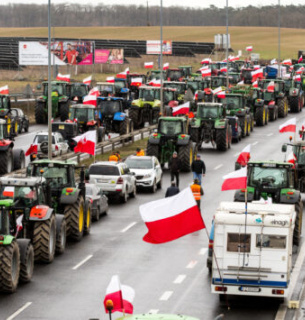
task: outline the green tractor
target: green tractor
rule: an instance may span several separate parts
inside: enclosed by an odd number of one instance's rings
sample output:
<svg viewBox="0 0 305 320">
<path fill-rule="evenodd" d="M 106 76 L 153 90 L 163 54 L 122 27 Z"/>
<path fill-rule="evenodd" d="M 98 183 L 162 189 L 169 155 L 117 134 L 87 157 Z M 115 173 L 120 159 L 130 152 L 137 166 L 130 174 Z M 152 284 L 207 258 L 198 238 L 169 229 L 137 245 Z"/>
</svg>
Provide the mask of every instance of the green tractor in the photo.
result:
<svg viewBox="0 0 305 320">
<path fill-rule="evenodd" d="M 230 125 L 229 120 L 226 116 L 226 108 L 223 104 L 219 103 L 197 103 L 197 111 L 196 118 L 193 118 L 190 124 L 190 130 L 191 138 L 196 144 L 200 151 L 203 142 L 208 143 L 212 142 L 213 147 L 216 143 L 216 148 L 220 151 L 225 151 L 231 147 L 232 137 L 232 129 Z"/>
<path fill-rule="evenodd" d="M 164 81 L 163 84 L 164 88 L 168 88 L 175 89 L 177 94 L 177 99 L 179 103 L 180 104 L 184 103 L 184 97 L 186 93 L 188 88 L 187 89 L 187 84 L 186 82 L 170 81 Z"/>
<path fill-rule="evenodd" d="M 301 82 L 297 82 L 292 79 L 288 79 L 286 80 L 285 81 L 285 93 L 287 97 L 289 106 L 290 112 L 296 113 L 301 112 L 305 102 L 304 95 L 304 91 Z"/>
<path fill-rule="evenodd" d="M 189 172 L 191 168 L 191 164 L 194 158 L 196 151 L 191 140 L 189 135 L 187 133 L 187 120 L 183 117 L 160 117 L 158 123 L 158 127 L 157 132 L 153 133 L 149 138 L 147 146 L 147 155 L 154 156 L 158 158 L 160 162 L 162 167 L 170 160 L 174 151 L 176 151 L 181 162 L 181 171 Z"/>
<path fill-rule="evenodd" d="M 293 164 L 285 162 L 265 161 L 250 161 L 247 166 L 248 168 L 247 193 L 247 202 L 258 201 L 262 199 L 267 200 L 271 198 L 273 203 L 290 204 L 294 204 L 297 215 L 294 229 L 293 242 L 295 245 L 299 245 L 301 235 L 302 227 L 303 204 L 300 191 L 296 190 L 294 182 L 295 171 L 293 168 Z M 245 201 L 245 189 L 237 190 L 234 196 L 234 201 L 243 202 Z"/>
<path fill-rule="evenodd" d="M 89 234 L 91 225 L 91 204 L 85 199 L 85 186 L 84 179 L 85 175 L 84 168 L 80 166 L 80 182 L 77 186 L 75 179 L 77 163 L 69 160 L 63 161 L 43 159 L 41 160 L 37 160 L 31 163 L 28 168 L 28 175 L 36 177 L 42 175 L 46 180 L 45 188 L 51 187 L 51 197 L 50 202 L 57 213 L 64 216 L 67 224 L 67 236 L 74 241 L 80 241 L 84 234 Z"/>
<path fill-rule="evenodd" d="M 69 109 L 71 90 L 71 83 L 64 81 L 51 81 L 52 90 L 52 118 L 55 118 L 59 116 L 61 121 L 67 120 L 69 116 Z M 35 109 L 35 119 L 37 124 L 46 124 L 48 117 L 48 82 L 42 82 L 43 89 L 42 87 L 43 94 L 37 98 Z M 38 90 L 40 87 L 38 85 Z"/>
<path fill-rule="evenodd" d="M 19 132 L 19 125 L 17 120 L 13 115 L 11 111 L 11 103 L 10 98 L 8 95 L 4 95 L 0 94 L 0 119 L 1 119 L 5 120 L 6 124 L 6 128 L 7 134 L 13 136 L 17 136 Z"/>
</svg>

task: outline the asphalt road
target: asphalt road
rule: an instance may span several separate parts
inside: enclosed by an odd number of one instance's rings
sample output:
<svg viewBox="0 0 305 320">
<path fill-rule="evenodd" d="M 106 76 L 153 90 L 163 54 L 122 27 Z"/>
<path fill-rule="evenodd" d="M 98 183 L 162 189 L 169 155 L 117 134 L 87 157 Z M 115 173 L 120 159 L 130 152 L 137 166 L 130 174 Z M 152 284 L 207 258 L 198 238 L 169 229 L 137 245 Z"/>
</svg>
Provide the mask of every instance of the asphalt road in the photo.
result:
<svg viewBox="0 0 305 320">
<path fill-rule="evenodd" d="M 139 205 L 163 197 L 170 180 L 169 172 L 165 169 L 162 190 L 158 190 L 156 194 L 139 193 L 135 199 L 130 199 L 127 204 L 111 204 L 108 215 L 101 218 L 98 222 L 93 224 L 90 235 L 85 237 L 80 243 L 69 243 L 66 252 L 49 265 L 35 265 L 34 276 L 31 283 L 19 286 L 17 292 L 11 295 L 0 295 L 0 319 L 40 320 L 47 319 L 75 320 L 92 318 L 107 319 L 103 306 L 105 291 L 112 275 L 119 274 L 122 283 L 135 288 L 134 313 L 154 312 L 163 313 L 180 313 L 197 317 L 202 320 L 211 319 L 223 312 L 226 319 L 270 320 L 275 318 L 279 303 L 271 299 L 241 298 L 230 300 L 230 310 L 226 307 L 220 306 L 218 296 L 210 293 L 210 278 L 206 265 L 206 259 L 208 240 L 205 230 L 189 235 L 170 243 L 159 245 L 154 245 L 143 242 L 142 238 L 146 232 L 146 228 L 139 215 Z M 221 192 L 222 176 L 234 170 L 234 163 L 239 153 L 250 142 L 252 160 L 283 160 L 284 156 L 281 152 L 281 144 L 288 141 L 289 134 L 278 134 L 278 126 L 288 119 L 278 120 L 262 128 L 255 128 L 252 134 L 237 144 L 233 144 L 231 149 L 224 153 L 219 152 L 207 144 L 200 153 L 207 166 L 207 173 L 203 181 L 205 195 L 202 204 L 202 214 L 209 231 L 214 211 L 221 200 L 233 200 L 233 191 Z M 180 188 L 185 188 L 192 183 L 192 173 L 180 174 L 181 181 Z M 29 147 L 31 134 L 17 136 L 16 145 Z M 300 127 L 304 120 L 305 115 L 304 110 L 298 117 Z M 115 319 L 121 314 L 114 314 Z M 289 119 L 296 115 L 289 115 Z"/>
</svg>

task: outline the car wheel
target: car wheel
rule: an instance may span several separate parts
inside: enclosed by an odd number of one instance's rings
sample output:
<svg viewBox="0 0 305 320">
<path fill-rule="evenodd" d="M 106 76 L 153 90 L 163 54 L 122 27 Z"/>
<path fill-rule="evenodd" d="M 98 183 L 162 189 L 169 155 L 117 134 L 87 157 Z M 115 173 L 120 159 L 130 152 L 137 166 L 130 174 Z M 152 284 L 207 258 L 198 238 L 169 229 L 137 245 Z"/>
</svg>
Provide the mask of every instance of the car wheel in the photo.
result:
<svg viewBox="0 0 305 320">
<path fill-rule="evenodd" d="M 160 180 L 157 184 L 157 188 L 160 189 L 162 188 L 162 175 L 160 179 Z"/>
<path fill-rule="evenodd" d="M 134 192 L 130 193 L 130 197 L 134 198 L 136 196 L 137 188 L 135 183 L 134 186 L 133 191 Z"/>
<path fill-rule="evenodd" d="M 156 181 L 155 179 L 151 188 L 151 192 L 154 193 L 157 191 L 157 186 Z"/>
<path fill-rule="evenodd" d="M 126 203 L 128 199 L 128 194 L 126 190 L 125 192 L 121 197 L 121 201 L 122 203 Z"/>
</svg>

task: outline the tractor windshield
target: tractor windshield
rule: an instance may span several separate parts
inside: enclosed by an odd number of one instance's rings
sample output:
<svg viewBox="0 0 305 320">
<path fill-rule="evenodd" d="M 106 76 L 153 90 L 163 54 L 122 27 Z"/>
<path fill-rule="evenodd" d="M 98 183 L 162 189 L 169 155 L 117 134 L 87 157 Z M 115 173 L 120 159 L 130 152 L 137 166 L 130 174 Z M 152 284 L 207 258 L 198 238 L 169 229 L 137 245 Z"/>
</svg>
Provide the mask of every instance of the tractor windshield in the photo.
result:
<svg viewBox="0 0 305 320">
<path fill-rule="evenodd" d="M 126 87 L 125 82 L 123 81 L 116 81 L 115 84 L 115 88 L 119 90 Z"/>
<path fill-rule="evenodd" d="M 0 96 L 0 109 L 8 109 L 9 107 L 9 101 L 8 97 L 4 96 Z"/>
<path fill-rule="evenodd" d="M 164 102 L 168 102 L 174 100 L 175 100 L 174 97 L 174 92 L 172 91 L 165 91 L 164 90 L 163 95 Z"/>
<path fill-rule="evenodd" d="M 58 93 L 59 96 L 61 96 L 65 94 L 64 90 L 64 86 L 61 84 L 52 84 L 52 92 L 54 92 Z M 47 96 L 48 96 L 48 84 L 44 84 L 44 95 Z"/>
<path fill-rule="evenodd" d="M 46 178 L 47 179 L 52 179 L 52 183 L 51 187 L 54 188 L 59 187 L 64 184 L 68 184 L 68 169 L 64 167 L 58 167 L 38 166 L 34 166 L 33 176 L 41 176 L 41 169 L 43 172 L 42 177 Z"/>
<path fill-rule="evenodd" d="M 114 93 L 114 86 L 109 84 L 97 84 L 97 87 L 100 92 L 113 93 Z"/>
<path fill-rule="evenodd" d="M 260 186 L 263 188 L 282 188 L 289 187 L 288 178 L 288 173 L 286 168 L 255 167 L 251 167 L 249 180 L 248 185 L 251 186 L 256 187 Z"/>
<path fill-rule="evenodd" d="M 170 88 L 177 89 L 175 90 L 179 93 L 177 94 L 184 94 L 186 90 L 186 84 L 184 83 L 179 84 L 177 83 L 165 83 L 164 86 L 166 88 Z"/>
<path fill-rule="evenodd" d="M 169 70 L 167 77 L 171 79 L 173 81 L 179 81 L 183 76 L 183 72 L 180 70 Z"/>
<path fill-rule="evenodd" d="M 81 122 L 87 122 L 89 120 L 88 117 L 88 111 L 92 109 L 80 108 L 72 108 L 70 109 L 71 111 L 69 117 L 70 120 L 74 121 L 74 119 L 76 119 Z"/>
<path fill-rule="evenodd" d="M 228 96 L 225 98 L 225 102 L 226 104 L 228 109 L 237 109 L 242 107 L 240 102 L 240 97 L 236 96 L 237 97 L 232 97 Z"/>
<path fill-rule="evenodd" d="M 199 105 L 197 111 L 197 117 L 200 118 L 210 118 L 214 119 L 219 117 L 219 114 L 218 107 L 213 106 Z"/>
<path fill-rule="evenodd" d="M 74 84 L 71 89 L 71 97 L 76 97 L 74 96 L 81 97 L 82 97 L 88 94 L 88 87 L 85 85 L 78 84 Z"/>
<path fill-rule="evenodd" d="M 300 165 L 304 166 L 305 164 L 305 146 L 300 145 L 297 145 L 293 146 L 293 154 L 296 156 L 298 165 Z"/>
<path fill-rule="evenodd" d="M 2 185 L 1 188 L 0 194 L 0 198 L 1 200 L 8 199 L 14 199 L 15 204 L 16 203 L 16 207 L 24 206 L 31 207 L 37 200 L 37 195 L 36 188 L 33 186 L 6 186 Z"/>
<path fill-rule="evenodd" d="M 214 78 L 211 80 L 211 84 L 212 88 L 215 88 L 221 86 L 225 86 L 226 84 L 223 80 L 225 79 L 219 78 Z"/>
<path fill-rule="evenodd" d="M 187 87 L 191 89 L 193 93 L 194 92 L 198 90 L 200 90 L 200 82 L 196 81 L 192 81 L 191 83 L 190 81 L 187 83 Z"/>
<path fill-rule="evenodd" d="M 122 111 L 120 107 L 120 103 L 119 101 L 115 101 L 101 100 L 99 103 L 98 107 L 103 115 L 112 115 L 116 113 L 116 112 L 120 112 Z"/>
<path fill-rule="evenodd" d="M 156 99 L 160 99 L 160 90 L 152 89 L 140 89 L 139 96 L 139 98 L 144 100 L 147 101 L 154 101 Z"/>
<path fill-rule="evenodd" d="M 183 133 L 183 125 L 182 121 L 161 120 L 160 120 L 159 125 L 159 131 L 161 134 L 168 135 L 178 135 Z"/>
<path fill-rule="evenodd" d="M 264 100 L 268 101 L 268 102 L 273 100 L 273 93 L 271 92 L 264 92 Z"/>
</svg>

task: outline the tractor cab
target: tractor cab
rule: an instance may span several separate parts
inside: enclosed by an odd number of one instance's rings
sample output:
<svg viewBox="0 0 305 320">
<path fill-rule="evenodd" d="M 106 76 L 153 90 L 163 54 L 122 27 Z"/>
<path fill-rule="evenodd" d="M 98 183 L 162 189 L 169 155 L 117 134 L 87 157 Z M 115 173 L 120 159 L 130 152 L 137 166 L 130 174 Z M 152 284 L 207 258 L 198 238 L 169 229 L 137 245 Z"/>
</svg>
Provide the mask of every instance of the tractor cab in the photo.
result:
<svg viewBox="0 0 305 320">
<path fill-rule="evenodd" d="M 89 91 L 89 87 L 87 84 L 81 83 L 73 83 L 71 84 L 70 95 L 70 99 L 75 103 L 82 103 L 83 101 L 84 96 L 88 95 Z"/>
<path fill-rule="evenodd" d="M 114 97 L 110 98 L 106 98 L 100 97 L 102 98 L 98 98 L 98 113 L 101 113 L 101 117 L 99 118 L 102 118 L 106 116 L 113 116 L 117 113 L 123 113 L 123 107 L 122 103 L 123 99 L 121 98 L 116 98 Z"/>
<path fill-rule="evenodd" d="M 104 82 L 98 82 L 96 85 L 100 93 L 101 98 L 102 97 L 115 96 L 116 94 L 116 88 L 114 83 Z"/>
<path fill-rule="evenodd" d="M 182 70 L 178 68 L 171 68 L 173 69 L 168 69 L 166 73 L 166 77 L 167 81 L 182 81 L 184 78 L 184 74 L 183 70 Z"/>
<path fill-rule="evenodd" d="M 70 107 L 69 120 L 66 122 L 74 122 L 78 124 L 79 128 L 95 125 L 96 118 L 95 116 L 96 112 L 96 108 L 94 105 L 80 104 L 75 104 L 77 105 L 73 105 Z"/>
<path fill-rule="evenodd" d="M 144 86 L 146 87 L 140 87 L 139 90 L 139 99 L 141 99 L 144 101 L 149 101 L 160 100 L 160 88 L 158 87 L 148 87 Z"/>
<path fill-rule="evenodd" d="M 150 81 L 154 79 L 158 80 L 161 79 L 161 71 L 159 70 L 152 70 L 150 71 L 152 72 L 148 73 L 148 77 L 147 80 Z M 163 80 L 167 79 L 166 78 L 166 71 L 163 70 L 162 72 L 163 76 Z"/>
<path fill-rule="evenodd" d="M 224 112 L 225 108 L 224 108 L 223 104 L 219 103 L 198 103 L 197 106 L 197 111 L 196 118 L 203 119 L 208 119 L 212 120 L 221 118 L 224 116 Z"/>
<path fill-rule="evenodd" d="M 245 84 L 251 84 L 252 82 L 252 73 L 254 70 L 255 69 L 251 68 L 247 67 L 249 68 L 243 68 L 241 71 L 241 80 L 243 80 Z"/>
<path fill-rule="evenodd" d="M 185 133 L 186 131 L 186 122 L 184 117 L 174 118 L 178 120 L 174 121 L 173 122 L 173 118 L 169 118 L 163 117 L 159 119 L 158 128 L 158 132 L 162 135 L 169 137 L 177 137 L 181 134 Z"/>
<path fill-rule="evenodd" d="M 193 94 L 197 91 L 202 90 L 202 86 L 201 81 L 195 80 L 187 80 L 186 85 L 187 83 L 187 89 L 190 89 L 191 90 Z"/>
<path fill-rule="evenodd" d="M 192 66 L 179 66 L 178 69 L 182 71 L 184 76 L 184 78 L 188 78 L 191 77 L 192 73 Z"/>
<path fill-rule="evenodd" d="M 218 77 L 214 76 L 216 77 L 211 77 L 211 82 L 210 80 L 211 86 L 212 87 L 210 88 L 215 89 L 219 87 L 226 87 L 227 81 L 226 76 L 216 76 Z"/>
</svg>

